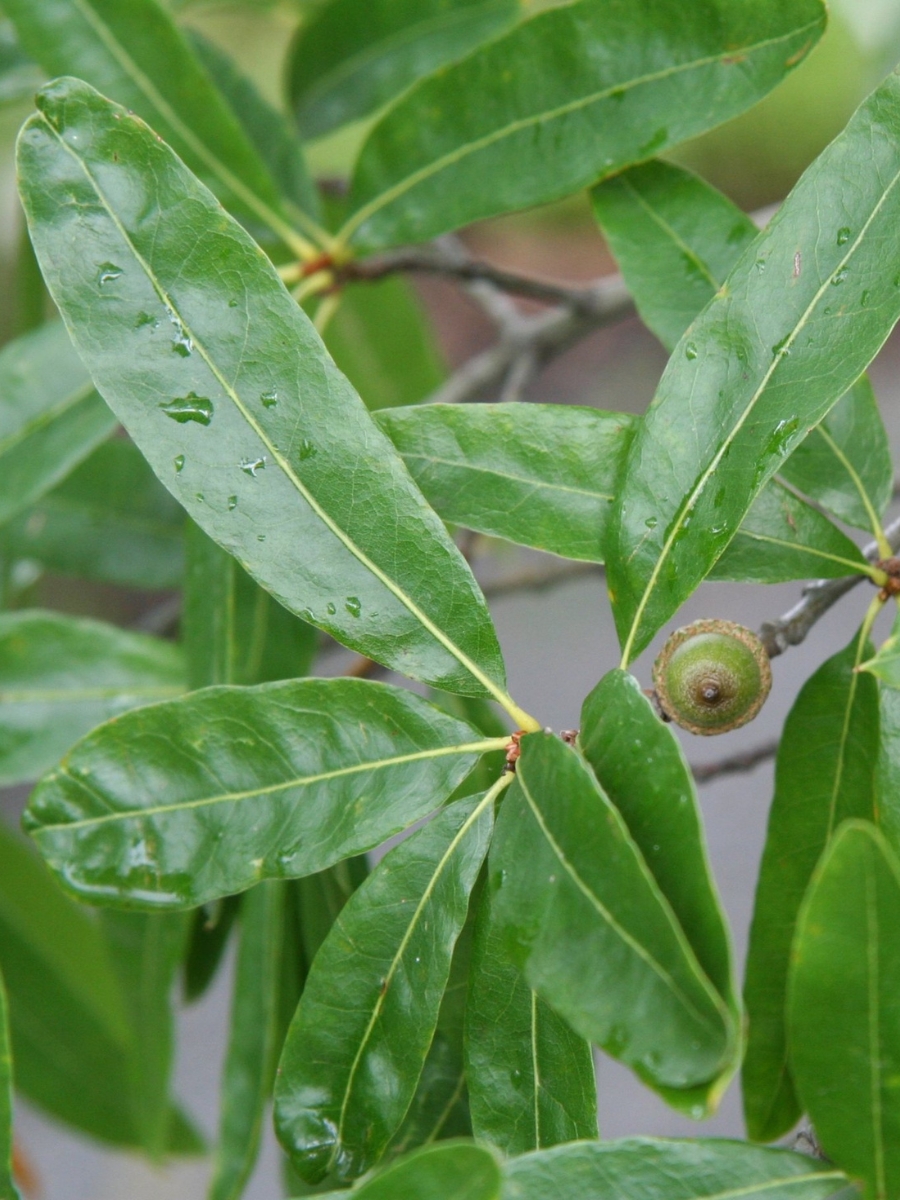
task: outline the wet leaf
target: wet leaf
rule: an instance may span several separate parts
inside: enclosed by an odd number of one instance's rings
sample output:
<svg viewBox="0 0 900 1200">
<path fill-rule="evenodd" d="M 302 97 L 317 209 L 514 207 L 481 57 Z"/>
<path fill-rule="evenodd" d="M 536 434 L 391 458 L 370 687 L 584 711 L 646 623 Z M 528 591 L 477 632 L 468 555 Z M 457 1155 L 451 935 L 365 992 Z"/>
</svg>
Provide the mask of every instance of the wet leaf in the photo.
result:
<svg viewBox="0 0 900 1200">
<path fill-rule="evenodd" d="M 0 613 L 0 779 L 5 783 L 33 780 L 57 762 L 75 741 L 99 723 L 133 708 L 176 696 L 185 690 L 183 660 L 179 648 L 158 638 L 127 632 L 100 622 L 37 610 Z"/>
<path fill-rule="evenodd" d="M 349 900 L 317 955 L 285 1043 L 276 1088 L 276 1128 L 299 1174 L 313 1184 L 330 1172 L 345 1181 L 373 1167 L 400 1126 L 413 1097 L 434 1033 L 454 947 L 465 920 L 471 891 L 488 847 L 492 824 L 491 792 L 452 804 L 422 830 L 393 850 Z"/>
<path fill-rule="evenodd" d="M 0 350 L 0 523 L 4 523 L 49 491 L 110 434 L 117 421 L 92 384 L 61 322 L 51 322 L 17 339 Z"/>
<path fill-rule="evenodd" d="M 502 804 L 490 860 L 491 901 L 507 948 L 529 983 L 581 1036 L 601 1046 L 659 1088 L 690 1088 L 713 1081 L 732 1059 L 737 1032 L 729 1010 L 708 979 L 624 823 L 579 753 L 552 735 L 541 733 L 523 737 L 516 782 Z"/>
<path fill-rule="evenodd" d="M 392 99 L 416 80 L 457 59 L 516 20 L 523 9 L 517 0 L 330 0 L 302 23 L 293 44 L 288 65 L 288 89 L 297 120 L 305 138 L 316 138 L 352 120 L 360 119 Z"/>
<path fill-rule="evenodd" d="M 825 1154 L 855 1178 L 864 1179 L 870 1200 L 887 1200 L 900 1190 L 900 954 L 896 934 L 900 917 L 900 862 L 872 824 L 853 820 L 840 827 L 817 868 L 799 916 L 792 954 L 788 1004 L 791 1068 L 802 1103 L 809 1114 Z"/>
<path fill-rule="evenodd" d="M 44 856 L 70 887 L 93 899 L 172 908 L 193 906 L 246 889 L 263 878 L 287 878 L 311 874 L 377 845 L 438 807 L 472 768 L 481 752 L 498 746 L 407 691 L 367 681 L 332 679 L 291 681 L 250 688 L 212 687 L 170 703 L 153 705 L 100 727 L 71 750 L 59 769 L 43 779 L 33 795 L 25 819 Z"/>
<path fill-rule="evenodd" d="M 42 113 L 28 122 L 19 141 L 20 178 L 32 233 L 50 287 L 96 380 L 155 471 L 195 520 L 283 604 L 360 652 L 445 689 L 493 695 L 507 704 L 502 660 L 486 607 L 469 569 L 346 380 L 337 372 L 318 336 L 261 252 L 169 150 L 143 124 L 78 81 L 60 81 L 41 92 Z M 353 465 L 354 488 L 345 486 L 348 466 Z"/>
<path fill-rule="evenodd" d="M 445 520 L 485 533 L 574 559 L 602 562 L 604 539 L 618 476 L 636 424 L 630 414 L 551 404 L 499 403 L 495 404 L 435 404 L 380 412 L 377 422 L 397 447 L 426 498 Z"/>
<path fill-rule="evenodd" d="M 756 4 L 751 11 L 715 0 L 684 6 L 665 0 L 638 0 L 624 7 L 611 0 L 583 0 L 539 13 L 413 87 L 378 121 L 359 154 L 351 187 L 351 214 L 341 234 L 361 253 L 404 242 L 418 242 L 475 220 L 561 198 L 737 114 L 765 95 L 813 47 L 824 26 L 825 13 L 817 0 Z"/>
<path fill-rule="evenodd" d="M 597 1136 L 597 1097 L 590 1044 L 573 1032 L 562 1018 L 533 991 L 508 956 L 492 916 L 490 895 L 482 894 L 477 921 L 466 1012 L 466 1071 L 474 1134 L 510 1157 L 559 1143 Z"/>
<path fill-rule="evenodd" d="M 811 166 L 766 229 L 744 253 L 726 283 L 676 347 L 652 405 L 632 445 L 610 537 L 609 576 L 619 632 L 627 660 L 637 654 L 702 579 L 730 541 L 759 490 L 869 364 L 900 314 L 900 248 L 894 260 L 884 254 L 900 210 L 898 131 L 900 127 L 900 79 L 892 75 L 856 112 L 845 130 Z"/>
<path fill-rule="evenodd" d="M 756 1140 L 774 1140 L 793 1126 L 801 1114 L 789 1068 L 785 1021 L 785 1004 L 790 953 L 800 906 L 818 861 L 841 822 L 849 818 L 875 819 L 875 769 L 878 755 L 879 723 L 877 686 L 873 677 L 854 670 L 868 649 L 856 636 L 847 648 L 825 662 L 804 685 L 786 721 L 776 760 L 775 789 L 757 889 L 745 980 L 745 1001 L 749 1017 L 749 1037 L 742 1077 L 745 1114 L 750 1135 Z"/>
</svg>

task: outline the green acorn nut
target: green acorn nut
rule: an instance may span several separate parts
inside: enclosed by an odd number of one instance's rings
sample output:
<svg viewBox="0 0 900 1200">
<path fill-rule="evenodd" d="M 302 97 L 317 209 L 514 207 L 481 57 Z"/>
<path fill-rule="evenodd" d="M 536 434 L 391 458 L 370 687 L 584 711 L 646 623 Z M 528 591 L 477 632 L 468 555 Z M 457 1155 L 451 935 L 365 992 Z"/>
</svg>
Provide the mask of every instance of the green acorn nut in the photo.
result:
<svg viewBox="0 0 900 1200">
<path fill-rule="evenodd" d="M 653 665 L 653 681 L 662 711 L 668 718 L 695 734 L 712 735 L 730 731 L 747 723 L 757 715 L 771 688 L 771 671 L 769 658 L 761 641 L 751 630 L 732 622 L 715 619 L 697 620 L 672 634 Z"/>
</svg>

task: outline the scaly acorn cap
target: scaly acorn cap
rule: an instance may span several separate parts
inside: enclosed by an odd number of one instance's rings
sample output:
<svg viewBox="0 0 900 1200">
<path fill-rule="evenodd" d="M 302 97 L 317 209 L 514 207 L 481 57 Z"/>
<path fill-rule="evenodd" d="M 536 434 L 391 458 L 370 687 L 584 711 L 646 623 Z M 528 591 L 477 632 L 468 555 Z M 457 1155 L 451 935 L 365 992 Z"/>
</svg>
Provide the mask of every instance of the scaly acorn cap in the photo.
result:
<svg viewBox="0 0 900 1200">
<path fill-rule="evenodd" d="M 693 733 L 706 736 L 728 732 L 745 724 L 756 716 L 769 693 L 772 681 L 769 657 L 761 641 L 751 630 L 730 621 L 715 619 L 701 619 L 676 631 L 671 635 L 654 663 L 653 681 L 661 709 L 667 717 Z"/>
</svg>

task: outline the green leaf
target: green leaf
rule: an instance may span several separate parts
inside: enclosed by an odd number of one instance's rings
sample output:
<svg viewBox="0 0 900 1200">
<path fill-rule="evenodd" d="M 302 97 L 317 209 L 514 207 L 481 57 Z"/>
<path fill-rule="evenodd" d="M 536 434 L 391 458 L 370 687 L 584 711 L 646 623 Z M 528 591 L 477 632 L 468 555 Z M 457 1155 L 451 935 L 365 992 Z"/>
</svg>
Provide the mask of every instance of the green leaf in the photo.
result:
<svg viewBox="0 0 900 1200">
<path fill-rule="evenodd" d="M 670 727 L 661 722 L 634 677 L 623 671 L 613 671 L 604 676 L 587 698 L 583 706 L 579 744 L 604 793 L 620 815 L 705 974 L 727 1004 L 736 1028 L 741 1020 L 728 927 L 712 876 L 695 784 L 679 742 Z M 666 1100 L 696 1115 L 714 1109 L 739 1063 L 739 1039 L 735 1039 L 734 1054 L 710 1088 L 686 1090 L 683 1095 L 667 1093 Z"/>
<path fill-rule="evenodd" d="M 491 899 L 486 889 L 479 906 L 466 1012 L 466 1071 L 474 1134 L 509 1156 L 567 1141 L 597 1137 L 597 1100 L 593 1061 L 589 1044 L 575 1034 L 561 1017 L 533 992 L 505 952 L 502 936 L 493 917 Z"/>
<path fill-rule="evenodd" d="M 517 0 L 333 0 L 300 25 L 288 61 L 288 86 L 297 121 L 305 137 L 314 138 L 375 111 L 421 77 L 432 73 L 515 22 L 523 8 Z"/>
<path fill-rule="evenodd" d="M 4 524 L 54 486 L 111 433 L 117 422 L 102 399 L 98 396 L 61 322 L 52 322 L 19 338 L 0 350 L 0 522 Z"/>
<path fill-rule="evenodd" d="M 758 234 L 754 222 L 725 196 L 691 172 L 663 161 L 653 161 L 631 168 L 596 187 L 591 194 L 594 212 L 633 296 L 642 320 L 670 352 L 696 317 L 711 300 L 742 253 Z"/>
<path fill-rule="evenodd" d="M 351 188 L 351 215 L 341 234 L 361 253 L 409 241 L 416 242 L 485 217 L 559 199 L 742 112 L 775 86 L 815 43 L 824 28 L 825 14 L 818 0 L 755 4 L 752 11 L 718 0 L 703 0 L 687 9 L 659 0 L 638 0 L 624 7 L 612 0 L 583 0 L 535 15 L 443 71 L 421 81 L 392 106 L 370 134 L 359 156 Z"/>
<path fill-rule="evenodd" d="M 884 341 L 900 313 L 900 250 L 891 233 L 900 214 L 900 76 L 891 76 L 856 112 L 845 130 L 809 168 L 767 228 L 744 253 L 726 283 L 676 348 L 653 402 L 633 442 L 610 534 L 609 575 L 619 633 L 628 659 L 637 654 L 702 579 L 730 541 L 755 496 L 788 455 L 862 373 Z"/>
<path fill-rule="evenodd" d="M 384 411 L 376 420 L 398 449 L 426 498 L 446 521 L 574 559 L 602 562 L 606 527 L 621 466 L 637 422 L 630 414 L 551 404 L 501 403 L 493 404 L 438 404 Z"/>
<path fill-rule="evenodd" d="M 241 897 L 237 894 L 198 908 L 194 912 L 183 967 L 183 991 L 185 1000 L 190 1003 L 200 998 L 207 990 L 219 968 L 240 907 Z"/>
<path fill-rule="evenodd" d="M 879 648 L 872 658 L 860 664 L 859 670 L 869 672 L 889 688 L 893 689 L 900 688 L 900 609 L 895 618 L 891 634 Z"/>
<path fill-rule="evenodd" d="M 157 0 L 130 0 L 125 6 L 117 0 L 4 0 L 4 10 L 13 22 L 24 50 L 52 76 L 70 75 L 80 77 L 148 122 L 229 209 L 256 225 L 271 228 L 286 245 L 299 251 L 298 239 L 282 212 L 278 191 L 261 158 L 173 20 Z"/>
<path fill-rule="evenodd" d="M 174 908 L 197 905 L 247 888 L 263 879 L 307 875 L 380 844 L 441 804 L 474 765 L 481 752 L 497 746 L 409 692 L 364 680 L 333 679 L 275 683 L 252 688 L 217 687 L 134 712 L 99 728 L 72 749 L 59 769 L 46 776 L 33 794 L 24 820 L 46 859 L 72 889 L 94 899 Z"/>
<path fill-rule="evenodd" d="M 852 525 L 869 530 L 875 530 L 890 501 L 893 487 L 893 470 L 887 435 L 870 382 L 864 375 L 834 407 L 822 423 L 806 437 L 779 471 L 785 479 L 836 516 Z"/>
<path fill-rule="evenodd" d="M 422 1147 L 349 1191 L 328 1192 L 320 1200 L 333 1200 L 350 1195 L 353 1200 L 501 1200 L 501 1173 L 497 1161 L 488 1148 L 462 1142 L 451 1142 L 440 1145 Z"/>
<path fill-rule="evenodd" d="M 786 1151 L 764 1149 L 725 1139 L 662 1140 L 637 1138 L 611 1142 L 570 1145 L 527 1155 L 509 1162 L 504 1169 L 503 1200 L 620 1200 L 623 1196 L 650 1200 L 718 1200 L 733 1196 L 748 1200 L 826 1200 L 847 1188 L 847 1177 L 828 1164 Z"/>
<path fill-rule="evenodd" d="M 854 821 L 841 826 L 816 870 L 800 914 L 792 955 L 788 1005 L 791 1065 L 798 1090 L 825 1153 L 852 1176 L 864 1180 L 870 1200 L 887 1200 L 900 1192 L 900 956 L 896 933 L 900 919 L 900 864 L 879 831 L 869 823 Z"/>
<path fill-rule="evenodd" d="M 258 249 L 166 147 L 141 123 L 78 81 L 58 81 L 40 94 L 41 114 L 30 119 L 19 139 L 20 176 L 33 238 L 53 296 L 71 323 L 78 346 L 102 390 L 161 479 L 200 525 L 286 606 L 362 653 L 448 690 L 505 697 L 502 659 L 486 606 L 466 564 L 349 385 L 333 365 L 316 332 Z M 354 487 L 346 487 L 348 463 L 353 467 Z"/>
<path fill-rule="evenodd" d="M 244 74 L 230 56 L 196 30 L 188 30 L 187 35 L 194 52 L 227 102 L 231 111 L 286 199 L 313 217 L 318 215 L 319 203 L 315 185 L 308 171 L 302 146 L 285 117 L 264 99 L 251 79 Z"/>
<path fill-rule="evenodd" d="M 189 921 L 186 914 L 130 913 L 106 910 L 100 915 L 100 922 L 125 1004 L 132 1037 L 128 1065 L 133 1116 L 141 1144 L 153 1157 L 160 1158 L 166 1150 L 170 1135 L 171 1118 L 168 1096 L 174 1044 L 173 1017 L 171 999 L 173 981 L 183 954 Z"/>
<path fill-rule="evenodd" d="M 279 1046 L 279 979 L 286 892 L 283 884 L 267 881 L 250 890 L 243 899 L 240 918 L 240 943 L 233 994 L 229 1043 L 222 1084 L 220 1126 L 214 1175 L 209 1194 L 210 1200 L 239 1200 L 255 1163 L 259 1148 L 264 1114 L 275 1071 Z"/>
<path fill-rule="evenodd" d="M 14 1181 L 12 1164 L 13 1154 L 12 1126 L 13 1120 L 13 1105 L 12 1086 L 13 1082 L 11 1050 L 7 1018 L 7 1003 L 2 974 L 0 974 L 0 1199 L 5 1200 L 19 1200 L 19 1194 Z"/>
<path fill-rule="evenodd" d="M 389 1149 L 391 1155 L 400 1154 L 414 1147 L 452 1138 L 468 1136 L 472 1133 L 461 1044 L 457 1044 L 438 1027 L 424 1063 L 415 1094 L 404 1119 Z"/>
<path fill-rule="evenodd" d="M 297 879 L 295 892 L 303 952 L 307 963 L 311 963 L 349 898 L 368 875 L 368 864 L 365 855 L 346 859 L 321 872 Z"/>
<path fill-rule="evenodd" d="M 709 579 L 764 583 L 813 578 L 834 578 L 868 571 L 870 567 L 858 547 L 822 514 L 776 479 L 769 482 L 752 505 L 734 537 L 708 574 Z M 815 429 L 809 439 L 819 436 Z"/>
<path fill-rule="evenodd" d="M 411 286 L 402 278 L 394 277 L 372 284 L 349 287 L 342 293 L 340 305 L 325 334 L 325 342 L 337 365 L 358 391 L 370 411 L 418 403 L 443 382 L 445 371 L 434 336 L 421 304 Z"/>
<path fill-rule="evenodd" d="M 133 708 L 180 694 L 185 688 L 180 649 L 160 639 L 128 632 L 91 620 L 34 610 L 0 614 L 0 782 L 9 783 L 35 779 L 59 760 L 65 751 L 79 738 L 101 722 Z"/>
<path fill-rule="evenodd" d="M 286 610 L 248 576 L 237 561 L 190 522 L 187 539 L 188 558 L 183 629 L 190 687 L 198 688 L 214 684 L 253 684 L 307 675 L 317 648 L 315 629 Z"/>
<path fill-rule="evenodd" d="M 315 959 L 284 1047 L 276 1089 L 276 1129 L 299 1174 L 313 1184 L 332 1171 L 342 1181 L 359 1175 L 375 1164 L 400 1126 L 410 1104 L 432 1040 L 456 942 L 466 917 L 470 893 L 488 848 L 492 826 L 494 789 L 485 794 L 452 804 L 423 829 L 391 852 L 347 903 Z"/>
<path fill-rule="evenodd" d="M 68 900 L 30 847 L 0 824 L 0 957 L 8 989 L 11 1036 L 16 1068 L 16 1085 L 21 1094 L 58 1119 L 101 1140 L 125 1146 L 140 1146 L 140 1132 L 134 1115 L 143 1098 L 133 1095 L 132 1054 L 135 1035 L 110 955 L 110 945 L 90 912 Z M 183 1143 L 190 1133 L 183 1118 L 173 1112 L 169 1133 Z"/>
<path fill-rule="evenodd" d="M 0 18 L 0 106 L 31 98 L 43 81 L 43 75 L 39 68 L 26 57 L 18 43 L 14 30 L 10 22 Z"/>
<path fill-rule="evenodd" d="M 6 529 L 6 544 L 9 555 L 28 559 L 55 573 L 128 586 L 156 589 L 178 587 L 183 573 L 183 511 L 155 477 L 140 452 L 129 441 L 115 439 L 101 445 L 59 485 L 15 519 Z"/>
<path fill-rule="evenodd" d="M 872 677 L 854 670 L 866 653 L 866 642 L 856 636 L 847 648 L 824 663 L 804 685 L 786 721 L 776 760 L 775 789 L 757 889 L 745 980 L 745 1001 L 749 1016 L 748 1048 L 743 1068 L 744 1109 L 750 1135 L 756 1140 L 773 1140 L 792 1128 L 800 1114 L 789 1069 L 785 1023 L 785 1004 L 790 952 L 800 906 L 816 864 L 840 823 L 849 818 L 875 819 L 874 776 L 879 742 L 877 685 Z"/>
<path fill-rule="evenodd" d="M 490 863 L 492 905 L 507 947 L 528 982 L 583 1037 L 598 1044 L 656 1086 L 687 1089 L 714 1080 L 733 1057 L 736 1032 L 731 1015 L 703 971 L 620 815 L 602 790 L 581 755 L 551 734 L 540 733 L 524 736 L 515 784 L 501 807 Z"/>
<path fill-rule="evenodd" d="M 683 169 L 659 161 L 638 166 L 599 186 L 593 193 L 594 209 L 644 320 L 670 351 L 722 284 L 758 232 L 751 219 L 716 189 Z M 780 470 L 785 479 L 843 519 L 871 529 L 873 509 L 882 514 L 891 494 L 892 471 L 886 435 L 869 382 L 861 377 L 835 406 L 823 422 L 805 438 Z M 745 578 L 763 582 L 825 574 L 812 564 L 797 575 L 784 575 L 784 570 L 799 570 L 802 562 L 795 554 L 777 554 L 773 545 L 754 555 L 745 540 L 728 571 L 749 570 L 749 575 L 714 575 L 718 578 Z M 762 576 L 762 563 L 770 564 L 771 576 Z"/>
<path fill-rule="evenodd" d="M 891 844 L 895 852 L 900 852 L 900 692 L 893 686 L 880 682 L 878 686 L 879 700 L 879 724 L 880 736 L 875 776 L 875 806 L 880 830 Z"/>
</svg>

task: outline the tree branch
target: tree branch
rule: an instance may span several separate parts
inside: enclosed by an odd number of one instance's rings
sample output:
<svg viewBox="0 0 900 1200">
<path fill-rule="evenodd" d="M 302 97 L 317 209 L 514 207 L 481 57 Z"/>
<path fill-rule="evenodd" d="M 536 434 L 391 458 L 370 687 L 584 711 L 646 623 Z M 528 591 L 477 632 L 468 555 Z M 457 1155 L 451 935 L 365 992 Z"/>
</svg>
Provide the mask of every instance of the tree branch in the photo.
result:
<svg viewBox="0 0 900 1200">
<path fill-rule="evenodd" d="M 762 762 L 775 756 L 778 746 L 778 740 L 774 740 L 711 763 L 692 765 L 691 770 L 697 783 L 703 784 L 723 775 L 749 771 Z"/>
<path fill-rule="evenodd" d="M 804 587 L 802 599 L 787 612 L 775 621 L 762 623 L 759 635 L 771 659 L 783 653 L 791 646 L 798 645 L 804 640 L 815 623 L 841 598 L 868 576 L 857 575 L 831 580 L 818 580 Z M 885 533 L 888 541 L 894 550 L 900 549 L 900 518 L 886 528 Z M 880 556 L 877 544 L 873 541 L 865 547 L 863 553 L 871 561 L 876 561 Z"/>
</svg>

